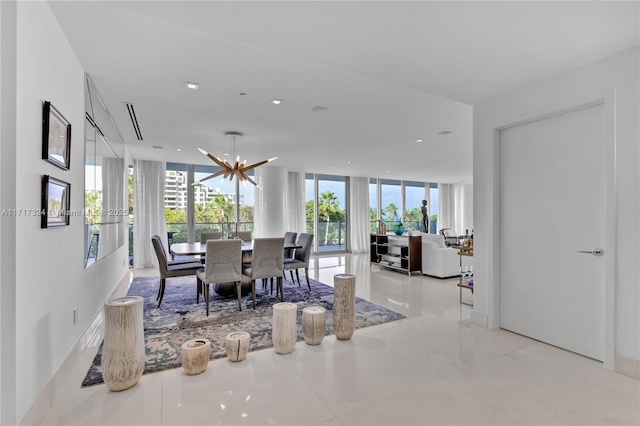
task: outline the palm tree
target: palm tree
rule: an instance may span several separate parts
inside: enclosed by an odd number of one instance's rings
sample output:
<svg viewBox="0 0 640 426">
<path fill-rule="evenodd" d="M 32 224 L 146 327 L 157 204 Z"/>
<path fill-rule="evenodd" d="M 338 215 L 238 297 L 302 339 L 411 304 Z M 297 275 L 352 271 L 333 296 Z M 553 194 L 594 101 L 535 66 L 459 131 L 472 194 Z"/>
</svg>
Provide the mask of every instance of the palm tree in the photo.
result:
<svg viewBox="0 0 640 426">
<path fill-rule="evenodd" d="M 391 201 L 383 210 L 383 216 L 385 216 L 387 221 L 391 221 L 395 222 L 399 220 L 398 215 L 398 207 L 392 202 Z"/>
<path fill-rule="evenodd" d="M 337 197 L 333 192 L 329 191 L 325 191 L 320 194 L 318 202 L 318 219 L 324 219 L 326 222 L 324 245 L 327 245 L 328 241 L 329 231 L 329 223 L 332 218 L 338 213 L 339 207 L 339 203 Z"/>
</svg>

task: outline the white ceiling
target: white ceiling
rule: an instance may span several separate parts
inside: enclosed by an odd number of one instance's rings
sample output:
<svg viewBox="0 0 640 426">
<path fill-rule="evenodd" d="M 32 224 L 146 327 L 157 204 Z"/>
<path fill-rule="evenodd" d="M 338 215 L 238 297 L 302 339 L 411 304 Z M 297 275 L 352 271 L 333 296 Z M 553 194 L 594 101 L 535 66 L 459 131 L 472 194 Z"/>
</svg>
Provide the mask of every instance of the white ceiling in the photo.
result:
<svg viewBox="0 0 640 426">
<path fill-rule="evenodd" d="M 308 172 L 440 182 L 472 182 L 472 105 L 496 95 L 624 50 L 639 44 L 639 2 L 457 2 L 406 2 L 296 1 L 290 2 L 148 1 L 134 2 L 52 1 L 50 5 L 76 53 L 115 120 L 134 158 L 212 164 L 196 150 L 201 147 L 219 156 L 231 150 L 231 141 L 223 136 L 225 131 L 243 131 L 246 136 L 236 144 L 239 155 L 250 162 L 278 156 L 272 165 Z M 134 103 L 144 141 L 136 141 L 122 102 Z M 201 84 L 198 91 L 186 90 L 185 80 Z M 273 97 L 285 100 L 279 107 L 268 103 Z M 329 108 L 324 112 L 310 111 L 316 105 Z M 453 132 L 445 136 L 437 134 L 444 130 Z"/>
</svg>

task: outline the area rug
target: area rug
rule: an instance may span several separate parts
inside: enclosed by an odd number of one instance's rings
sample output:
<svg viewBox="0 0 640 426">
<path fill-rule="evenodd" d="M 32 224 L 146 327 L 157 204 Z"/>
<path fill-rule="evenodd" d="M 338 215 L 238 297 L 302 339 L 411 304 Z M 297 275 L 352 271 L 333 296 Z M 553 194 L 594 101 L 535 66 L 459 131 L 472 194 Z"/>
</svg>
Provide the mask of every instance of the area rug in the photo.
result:
<svg viewBox="0 0 640 426">
<path fill-rule="evenodd" d="M 226 357 L 225 346 L 225 336 L 234 331 L 245 331 L 251 334 L 250 352 L 272 347 L 272 306 L 281 300 L 267 290 L 263 290 L 259 280 L 256 284 L 256 310 L 252 309 L 251 295 L 242 297 L 243 310 L 238 312 L 237 299 L 233 296 L 219 296 L 211 289 L 210 316 L 206 316 L 204 301 L 200 297 L 200 303 L 196 305 L 196 276 L 168 278 L 164 297 L 161 307 L 157 308 L 156 297 L 159 285 L 159 277 L 134 277 L 127 295 L 143 296 L 144 300 L 144 327 L 146 351 L 144 374 L 181 367 L 180 349 L 183 342 L 197 338 L 208 338 L 212 345 L 211 359 Z M 326 308 L 327 335 L 333 334 L 332 310 L 333 304 L 333 288 L 312 279 L 310 292 L 303 279 L 300 286 L 289 281 L 284 282 L 285 301 L 297 303 L 298 307 L 298 341 L 302 341 L 301 320 L 302 309 L 307 306 L 317 305 Z M 360 298 L 356 298 L 355 306 L 356 328 L 361 328 L 401 319 L 405 316 Z M 102 344 L 83 382 L 82 387 L 104 383 L 100 371 Z"/>
</svg>

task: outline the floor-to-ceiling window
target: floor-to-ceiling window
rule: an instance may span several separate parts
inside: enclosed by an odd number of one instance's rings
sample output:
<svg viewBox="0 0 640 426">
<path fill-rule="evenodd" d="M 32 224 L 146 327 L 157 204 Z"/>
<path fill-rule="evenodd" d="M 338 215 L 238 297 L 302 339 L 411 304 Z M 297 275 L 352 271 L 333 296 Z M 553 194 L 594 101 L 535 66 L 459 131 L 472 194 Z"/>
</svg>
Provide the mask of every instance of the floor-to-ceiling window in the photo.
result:
<svg viewBox="0 0 640 426">
<path fill-rule="evenodd" d="M 307 231 L 314 233 L 314 251 L 318 252 L 337 251 L 346 251 L 347 243 L 346 208 L 347 178 L 343 176 L 306 174 L 306 193 L 305 197 L 306 203 Z"/>
<path fill-rule="evenodd" d="M 380 201 L 379 205 L 381 209 L 380 214 L 387 226 L 391 228 L 402 221 L 402 197 L 401 180 L 382 179 L 380 181 Z"/>
<path fill-rule="evenodd" d="M 236 210 L 235 205 L 235 181 L 229 182 L 220 176 L 192 186 L 193 192 L 193 217 L 195 241 L 200 241 L 200 234 L 204 231 L 222 231 L 224 238 L 235 235 Z M 166 169 L 165 192 L 165 216 L 170 240 L 174 242 L 186 242 L 188 233 L 187 227 L 188 219 L 188 194 L 189 190 L 188 165 L 179 163 L 167 163 Z M 238 223 L 238 231 L 253 231 L 254 185 L 239 185 L 239 197 L 240 219 Z M 195 165 L 193 181 L 196 182 L 220 170 L 218 166 Z"/>
<path fill-rule="evenodd" d="M 429 200 L 430 220 L 429 225 L 430 233 L 434 234 L 437 233 L 438 227 L 437 225 L 438 221 L 437 215 L 438 209 L 438 183 L 430 183 L 429 192 Z"/>
<path fill-rule="evenodd" d="M 378 210 L 378 187 L 376 178 L 369 178 L 369 194 L 370 206 L 371 228 L 371 232 L 376 234 L 377 230 Z"/>
<path fill-rule="evenodd" d="M 422 200 L 426 200 L 425 182 L 404 181 L 405 193 L 405 209 L 403 221 L 406 230 L 419 230 L 425 232 L 422 228 L 422 212 L 421 214 Z"/>
</svg>

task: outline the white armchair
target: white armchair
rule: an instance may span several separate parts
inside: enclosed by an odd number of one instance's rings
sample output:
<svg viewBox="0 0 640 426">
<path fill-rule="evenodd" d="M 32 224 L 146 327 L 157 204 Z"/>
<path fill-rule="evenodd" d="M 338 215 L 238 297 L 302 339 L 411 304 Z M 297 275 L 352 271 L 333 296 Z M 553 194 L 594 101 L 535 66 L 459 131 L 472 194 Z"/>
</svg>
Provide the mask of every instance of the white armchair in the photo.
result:
<svg viewBox="0 0 640 426">
<path fill-rule="evenodd" d="M 443 278 L 458 276 L 460 271 L 460 257 L 457 249 L 446 247 L 443 235 L 437 234 L 430 234 L 422 233 L 422 271 L 424 275 L 428 275 Z M 472 265 L 472 258 L 467 256 L 463 256 L 463 267 Z"/>
</svg>

